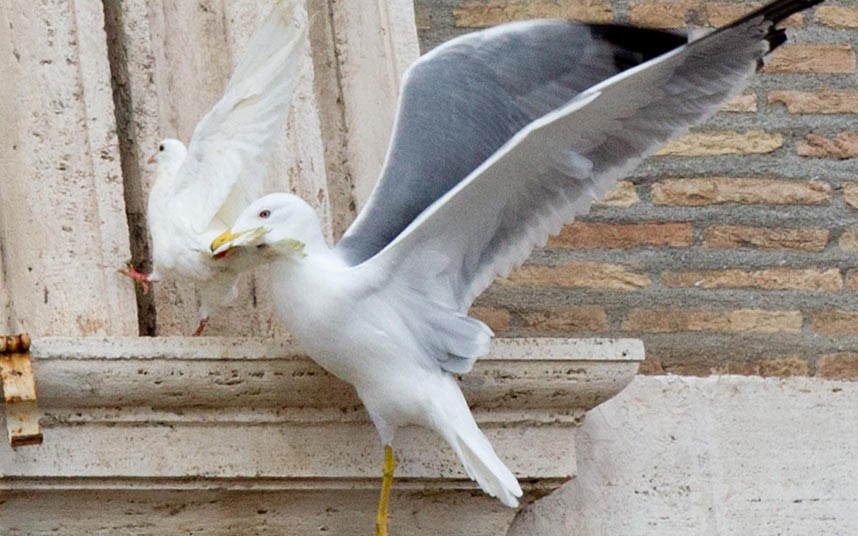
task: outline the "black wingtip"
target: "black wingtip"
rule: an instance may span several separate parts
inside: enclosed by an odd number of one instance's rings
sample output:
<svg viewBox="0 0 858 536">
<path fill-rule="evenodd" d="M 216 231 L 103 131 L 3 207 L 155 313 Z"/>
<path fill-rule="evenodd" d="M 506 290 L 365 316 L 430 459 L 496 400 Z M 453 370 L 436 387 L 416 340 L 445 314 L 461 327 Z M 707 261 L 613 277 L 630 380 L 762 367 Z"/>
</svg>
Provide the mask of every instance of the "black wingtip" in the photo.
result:
<svg viewBox="0 0 858 536">
<path fill-rule="evenodd" d="M 793 14 L 803 11 L 823 2 L 825 0 L 776 0 L 755 10 L 729 25 L 727 27 L 734 27 L 762 17 L 764 21 L 771 23 L 771 28 L 768 32 L 765 38 L 768 42 L 770 46 L 769 51 L 773 50 L 786 42 L 787 38 L 785 32 L 781 29 L 776 27 L 776 25 Z"/>
<path fill-rule="evenodd" d="M 767 33 L 766 39 L 769 43 L 771 51 L 778 47 L 785 43 L 787 39 L 786 31 L 781 28 L 773 28 Z"/>
<path fill-rule="evenodd" d="M 614 61 L 618 70 L 622 71 L 657 57 L 685 44 L 687 40 L 686 36 L 678 33 L 656 29 L 640 28 L 616 24 L 586 24 L 592 35 L 600 41 L 604 41 L 613 45 Z"/>
</svg>

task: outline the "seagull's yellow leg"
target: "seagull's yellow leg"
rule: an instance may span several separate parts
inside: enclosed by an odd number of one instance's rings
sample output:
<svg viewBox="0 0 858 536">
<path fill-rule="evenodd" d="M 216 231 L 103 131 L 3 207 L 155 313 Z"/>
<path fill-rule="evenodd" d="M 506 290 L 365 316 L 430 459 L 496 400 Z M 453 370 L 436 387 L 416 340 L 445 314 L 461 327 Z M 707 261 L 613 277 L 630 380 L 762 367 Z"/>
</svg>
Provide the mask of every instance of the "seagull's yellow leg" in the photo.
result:
<svg viewBox="0 0 858 536">
<path fill-rule="evenodd" d="M 386 444 L 384 448 L 385 456 L 382 472 L 383 476 L 381 492 L 376 520 L 376 536 L 388 536 L 388 511 L 389 497 L 393 479 L 396 464 L 392 448 Z"/>
</svg>

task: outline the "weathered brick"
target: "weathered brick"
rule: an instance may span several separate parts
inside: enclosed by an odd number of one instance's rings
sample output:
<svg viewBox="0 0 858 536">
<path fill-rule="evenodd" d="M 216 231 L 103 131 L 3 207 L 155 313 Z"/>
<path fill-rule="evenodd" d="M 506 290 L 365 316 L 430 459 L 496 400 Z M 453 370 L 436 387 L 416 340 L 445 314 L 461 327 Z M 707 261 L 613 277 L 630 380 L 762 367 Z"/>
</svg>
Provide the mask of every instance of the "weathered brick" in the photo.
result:
<svg viewBox="0 0 858 536">
<path fill-rule="evenodd" d="M 458 7 L 454 7 L 452 11 L 456 27 L 466 28 L 483 28 L 511 21 L 538 18 L 558 18 L 586 22 L 611 22 L 613 18 L 610 0 L 538 0 L 534 1 L 516 0 L 495 0 L 493 1 L 473 1 L 464 3 Z"/>
<path fill-rule="evenodd" d="M 706 13 L 707 21 L 710 26 L 722 26 L 730 23 L 746 15 L 752 10 L 762 6 L 762 2 L 723 3 L 719 2 L 706 2 L 704 6 Z M 783 27 L 799 27 L 803 25 L 803 14 L 797 13 L 782 21 L 779 25 Z"/>
<path fill-rule="evenodd" d="M 858 208 L 858 182 L 846 182 L 843 186 L 843 197 L 845 202 L 854 208 Z"/>
<path fill-rule="evenodd" d="M 645 356 L 645 360 L 641 363 L 638 370 L 638 374 L 649 375 L 660 375 L 665 374 L 666 371 L 662 365 L 660 358 L 656 353 L 647 351 Z"/>
<path fill-rule="evenodd" d="M 633 309 L 623 322 L 622 329 L 626 331 L 656 333 L 683 332 L 691 331 L 772 333 L 781 332 L 799 332 L 802 325 L 802 314 L 798 311 L 771 311 L 752 309 L 725 311 L 670 309 Z"/>
<path fill-rule="evenodd" d="M 417 31 L 423 31 L 431 29 L 432 15 L 430 10 L 425 5 L 415 5 L 414 9 L 415 11 L 415 23 Z"/>
<path fill-rule="evenodd" d="M 853 269 L 848 271 L 847 276 L 847 289 L 854 292 L 858 290 L 858 270 Z"/>
<path fill-rule="evenodd" d="M 798 144 L 797 149 L 798 155 L 804 157 L 827 158 L 847 159 L 858 156 L 858 132 L 843 132 L 830 139 L 812 133 L 806 135 L 805 141 Z"/>
<path fill-rule="evenodd" d="M 784 140 L 782 134 L 756 130 L 750 130 L 746 132 L 720 131 L 692 132 L 670 143 L 655 153 L 658 156 L 697 156 L 734 154 L 738 155 L 770 153 L 783 146 Z"/>
<path fill-rule="evenodd" d="M 817 376 L 830 379 L 858 379 L 858 353 L 846 352 L 822 355 L 817 360 Z"/>
<path fill-rule="evenodd" d="M 822 204 L 830 202 L 832 197 L 832 189 L 828 183 L 820 182 L 794 181 L 767 179 L 709 177 L 696 179 L 666 179 L 654 184 L 651 191 L 653 203 L 663 205 L 699 206 L 724 203 L 757 204 Z M 858 200 L 858 188 L 856 188 L 856 200 Z"/>
<path fill-rule="evenodd" d="M 495 333 L 508 331 L 510 327 L 511 315 L 508 310 L 501 308 L 478 306 L 470 308 L 469 315 L 480 320 L 488 325 Z"/>
<path fill-rule="evenodd" d="M 635 186 L 631 181 L 619 181 L 615 187 L 605 195 L 602 201 L 594 203 L 595 206 L 626 208 L 630 207 L 640 202 Z"/>
<path fill-rule="evenodd" d="M 788 112 L 794 114 L 831 114 L 858 113 L 858 91 L 817 91 L 813 92 L 789 90 L 777 90 L 768 92 L 767 97 L 770 104 L 784 104 L 787 108 Z"/>
<path fill-rule="evenodd" d="M 745 15 L 751 10 L 763 4 L 759 3 L 739 3 L 705 2 L 690 0 L 682 0 L 667 2 L 639 2 L 630 4 L 630 19 L 632 24 L 655 28 L 683 28 L 690 23 L 698 26 L 720 26 L 732 22 Z M 789 17 L 782 25 L 794 27 L 802 24 L 802 18 L 800 14 Z"/>
<path fill-rule="evenodd" d="M 655 356 L 654 359 L 658 360 L 659 365 L 663 368 L 661 374 L 671 374 L 689 376 L 708 376 L 715 373 L 716 367 L 714 367 L 709 359 L 702 361 L 680 362 L 673 360 L 665 360 L 667 364 L 663 364 L 660 356 Z M 647 351 L 647 359 L 649 359 L 651 352 Z"/>
<path fill-rule="evenodd" d="M 709 24 L 719 26 L 728 24 L 747 14 L 750 11 L 759 7 L 759 4 L 753 3 L 729 4 L 713 2 L 711 3 L 707 2 L 704 6 Z"/>
<path fill-rule="evenodd" d="M 763 376 L 789 377 L 794 376 L 806 376 L 810 374 L 810 368 L 807 360 L 799 356 L 770 359 L 759 362 L 757 366 L 758 368 L 756 374 Z"/>
<path fill-rule="evenodd" d="M 858 334 L 858 312 L 854 311 L 846 311 L 834 309 L 813 312 L 810 316 L 810 321 L 812 329 L 817 333 L 832 334 Z"/>
<path fill-rule="evenodd" d="M 725 112 L 757 112 L 757 97 L 755 93 L 739 94 L 730 99 L 721 107 L 720 111 Z"/>
<path fill-rule="evenodd" d="M 757 374 L 763 376 L 776 376 L 780 377 L 801 376 L 807 376 L 810 372 L 809 364 L 807 360 L 799 356 L 788 357 L 771 359 L 759 362 Z"/>
<path fill-rule="evenodd" d="M 832 27 L 858 28 L 858 7 L 854 6 L 820 6 L 816 8 L 815 16 L 815 20 L 824 25 Z"/>
<path fill-rule="evenodd" d="M 525 313 L 522 316 L 524 322 L 529 331 L 533 331 L 541 333 L 562 334 L 567 334 L 579 332 L 605 332 L 608 328 L 608 320 L 604 308 L 599 306 L 581 306 L 583 307 L 559 308 L 547 308 Z"/>
<path fill-rule="evenodd" d="M 572 225 L 565 226 L 559 235 L 550 239 L 548 243 L 549 247 L 583 249 L 606 248 L 663 247 L 685 247 L 693 244 L 693 228 L 690 222 L 650 222 L 631 224 L 613 224 L 577 222 Z"/>
<path fill-rule="evenodd" d="M 851 73 L 855 71 L 856 63 L 855 55 L 850 45 L 844 44 L 799 43 L 780 47 L 771 54 L 763 71 L 771 73 L 813 73 L 824 74 Z"/>
<path fill-rule="evenodd" d="M 826 229 L 800 228 L 773 228 L 742 226 L 714 225 L 706 229 L 704 233 L 704 247 L 710 249 L 725 249 L 741 247 L 753 247 L 763 249 L 813 251 L 823 251 L 828 243 L 829 231 Z"/>
<path fill-rule="evenodd" d="M 841 235 L 838 241 L 838 245 L 841 250 L 849 252 L 858 252 L 858 228 L 853 227 L 845 230 Z"/>
<path fill-rule="evenodd" d="M 789 356 L 780 358 L 764 359 L 754 360 L 750 362 L 729 362 L 715 368 L 714 373 L 723 374 L 754 375 L 768 377 L 782 377 L 805 376 L 809 375 L 809 365 L 806 359 L 799 356 Z"/>
<path fill-rule="evenodd" d="M 646 275 L 634 272 L 626 266 L 607 263 L 589 262 L 568 262 L 554 267 L 530 265 L 525 265 L 513 271 L 508 278 L 500 280 L 501 284 L 510 285 L 555 286 L 574 288 L 598 288 L 631 291 L 651 285 L 651 279 Z"/>
<path fill-rule="evenodd" d="M 677 28 L 686 26 L 686 22 L 691 12 L 700 10 L 702 4 L 698 1 L 674 1 L 670 2 L 638 3 L 632 3 L 629 8 L 630 22 L 634 25 L 655 28 Z"/>
<path fill-rule="evenodd" d="M 655 364 L 661 368 L 661 372 L 652 372 L 658 374 L 672 374 L 700 376 L 731 374 L 773 377 L 808 376 L 811 368 L 809 361 L 805 356 L 794 354 L 757 355 L 757 351 L 750 355 L 737 355 L 730 351 L 714 349 L 702 350 L 695 348 L 689 348 L 685 358 L 674 355 L 662 358 L 655 352 L 647 351 L 647 361 L 652 357 Z"/>
<path fill-rule="evenodd" d="M 746 288 L 764 290 L 781 290 L 826 291 L 832 292 L 841 290 L 843 286 L 841 272 L 837 269 L 812 269 L 772 268 L 771 269 L 751 270 L 730 269 L 683 272 L 667 272 L 663 274 L 661 280 L 663 285 L 669 287 L 694 287 L 706 289 L 727 288 Z"/>
</svg>

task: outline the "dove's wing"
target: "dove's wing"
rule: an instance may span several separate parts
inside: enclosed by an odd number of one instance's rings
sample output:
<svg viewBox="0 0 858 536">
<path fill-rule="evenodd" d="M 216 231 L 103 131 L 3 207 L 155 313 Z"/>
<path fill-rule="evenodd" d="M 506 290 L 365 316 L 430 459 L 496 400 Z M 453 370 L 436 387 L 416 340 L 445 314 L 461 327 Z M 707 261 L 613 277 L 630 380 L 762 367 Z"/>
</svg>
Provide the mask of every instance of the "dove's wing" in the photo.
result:
<svg viewBox="0 0 858 536">
<path fill-rule="evenodd" d="M 181 198 L 181 205 L 194 208 L 185 216 L 191 218 L 194 231 L 203 233 L 218 213 L 226 212 L 224 219 L 234 218 L 246 205 L 245 196 L 258 196 L 268 154 L 281 130 L 288 112 L 306 42 L 306 15 L 297 12 L 294 0 L 279 0 L 267 18 L 255 32 L 222 97 L 196 127 L 190 142 L 187 155 L 176 177 L 175 195 Z"/>
</svg>

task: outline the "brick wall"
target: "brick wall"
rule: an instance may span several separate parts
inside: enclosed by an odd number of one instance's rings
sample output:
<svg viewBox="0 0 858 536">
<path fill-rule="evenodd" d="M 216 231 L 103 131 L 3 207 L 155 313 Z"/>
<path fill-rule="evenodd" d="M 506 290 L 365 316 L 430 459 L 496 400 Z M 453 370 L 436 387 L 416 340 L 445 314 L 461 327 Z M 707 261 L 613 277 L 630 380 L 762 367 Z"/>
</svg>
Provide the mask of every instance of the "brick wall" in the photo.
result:
<svg viewBox="0 0 858 536">
<path fill-rule="evenodd" d="M 775 53 L 751 86 L 705 125 L 667 147 L 645 163 L 587 217 L 568 227 L 508 278 L 492 286 L 478 301 L 473 311 L 503 336 L 594 336 L 641 337 L 649 354 L 643 369 L 647 373 L 801 375 L 858 379 L 858 159 L 858 86 L 855 75 L 858 40 L 858 1 L 829 2 L 788 21 L 790 42 Z M 536 17 L 563 17 L 580 21 L 621 22 L 675 29 L 721 25 L 760 4 L 756 2 L 581 0 L 416 0 L 416 13 L 423 51 L 455 35 L 505 21 Z"/>
</svg>

